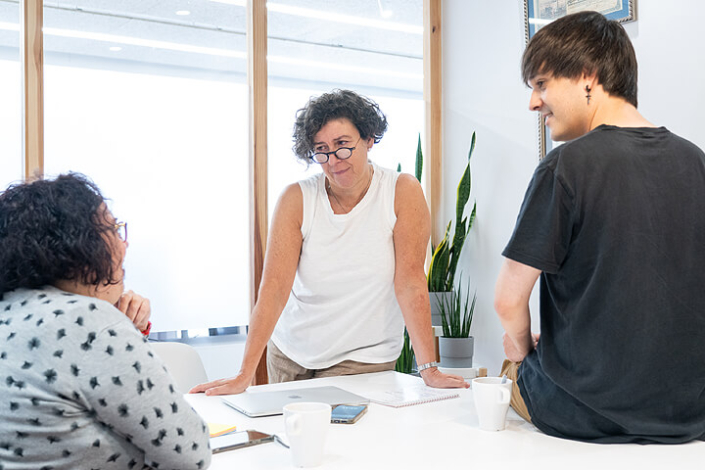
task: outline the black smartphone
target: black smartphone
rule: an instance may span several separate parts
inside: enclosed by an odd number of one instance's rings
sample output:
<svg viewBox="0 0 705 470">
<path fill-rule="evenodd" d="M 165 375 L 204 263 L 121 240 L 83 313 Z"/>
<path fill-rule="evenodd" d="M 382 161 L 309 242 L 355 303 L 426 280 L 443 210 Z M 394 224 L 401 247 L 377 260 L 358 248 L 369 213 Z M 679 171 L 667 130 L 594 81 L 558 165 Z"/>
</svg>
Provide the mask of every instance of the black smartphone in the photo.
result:
<svg viewBox="0 0 705 470">
<path fill-rule="evenodd" d="M 331 418 L 331 422 L 338 424 L 352 424 L 356 422 L 364 415 L 367 410 L 367 405 L 337 405 L 332 409 Z"/>
<path fill-rule="evenodd" d="M 274 441 L 274 436 L 272 435 L 252 430 L 243 431 L 235 432 L 216 437 L 210 439 L 210 443 L 213 454 L 230 450 L 247 447 Z"/>
</svg>

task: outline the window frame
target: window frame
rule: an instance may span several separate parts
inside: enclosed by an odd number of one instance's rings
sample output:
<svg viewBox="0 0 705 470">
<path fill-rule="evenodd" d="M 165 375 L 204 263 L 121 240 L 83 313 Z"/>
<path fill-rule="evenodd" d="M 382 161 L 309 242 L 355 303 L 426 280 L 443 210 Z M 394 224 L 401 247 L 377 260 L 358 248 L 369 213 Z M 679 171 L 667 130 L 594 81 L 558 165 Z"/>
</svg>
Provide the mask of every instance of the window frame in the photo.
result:
<svg viewBox="0 0 705 470">
<path fill-rule="evenodd" d="M 256 302 L 263 269 L 268 229 L 267 173 L 267 19 L 266 0 L 247 0 L 247 37 L 249 101 L 249 175 L 250 204 L 249 209 L 250 239 L 250 297 L 252 307 Z M 44 81 L 43 8 L 43 0 L 20 0 L 20 26 L 22 85 L 22 143 L 22 155 L 26 180 L 44 174 Z M 424 73 L 425 130 L 426 134 L 425 158 L 427 198 L 432 218 L 432 245 L 437 244 L 443 234 L 442 218 L 442 61 L 441 34 L 442 0 L 423 0 L 424 49 L 423 53 Z M 255 384 L 268 383 L 264 354 L 256 373 Z"/>
</svg>

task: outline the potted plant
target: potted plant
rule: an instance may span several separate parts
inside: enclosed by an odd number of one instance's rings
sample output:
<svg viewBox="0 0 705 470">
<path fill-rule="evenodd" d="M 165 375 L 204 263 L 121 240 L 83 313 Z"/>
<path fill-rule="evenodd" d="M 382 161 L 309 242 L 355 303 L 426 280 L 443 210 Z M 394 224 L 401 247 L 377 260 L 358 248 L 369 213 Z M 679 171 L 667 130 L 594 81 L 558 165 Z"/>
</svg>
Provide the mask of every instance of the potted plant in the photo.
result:
<svg viewBox="0 0 705 470">
<path fill-rule="evenodd" d="M 407 329 L 405 327 L 404 332 L 404 340 L 402 350 L 395 366 L 395 371 L 409 374 L 413 373 L 416 365 L 415 362 L 415 356 Z M 421 182 L 421 178 L 423 165 L 423 159 L 421 147 L 421 138 L 419 133 L 415 164 L 415 176 L 419 183 Z M 397 169 L 398 173 L 402 171 L 401 164 L 398 164 Z"/>
<path fill-rule="evenodd" d="M 396 363 L 395 367 L 395 371 L 407 374 L 413 373 L 415 365 L 414 351 L 411 345 L 410 338 L 407 330 L 405 327 L 404 332 L 404 341 L 401 353 Z"/>
<path fill-rule="evenodd" d="M 469 335 L 477 297 L 475 293 L 471 302 L 469 296 L 469 289 L 463 296 L 462 278 L 457 287 L 448 297 L 443 299 L 440 305 L 443 334 L 439 339 L 439 346 L 440 366 L 448 368 L 472 368 L 472 362 L 474 346 L 474 338 Z"/>
<path fill-rule="evenodd" d="M 471 181 L 470 160 L 475 147 L 476 134 L 473 132 L 466 166 L 457 188 L 456 211 L 455 231 L 451 242 L 449 240 L 452 224 L 452 220 L 448 223 L 444 237 L 435 249 L 432 256 L 427 277 L 427 281 L 431 305 L 433 326 L 442 326 L 442 319 L 440 313 L 440 308 L 442 304 L 450 305 L 453 301 L 453 284 L 459 258 L 467 235 L 473 224 L 476 214 L 476 203 L 474 203 L 473 208 L 469 217 L 463 217 L 469 198 L 471 190 Z"/>
<path fill-rule="evenodd" d="M 472 352 L 474 348 L 474 340 L 469 334 L 476 298 L 475 294 L 468 309 L 469 298 L 467 293 L 464 304 L 461 303 L 462 295 L 460 285 L 456 294 L 453 290 L 453 284 L 458 261 L 466 236 L 473 224 L 476 214 L 476 202 L 469 217 L 463 217 L 471 191 L 471 183 L 470 160 L 475 147 L 476 134 L 473 132 L 466 166 L 457 189 L 455 232 L 451 243 L 448 242 L 452 221 L 448 223 L 444 237 L 433 252 L 427 277 L 427 283 L 431 300 L 432 326 L 443 326 L 443 337 L 439 338 L 439 349 L 441 357 L 441 365 L 445 367 L 472 367 Z M 395 368 L 399 372 L 410 373 L 414 366 L 414 353 L 410 343 L 408 333 L 405 328 L 404 337 L 404 346 Z M 420 135 L 419 135 L 416 154 L 415 173 L 417 180 L 421 182 L 423 158 Z M 453 357 L 464 357 L 463 360 L 449 359 Z M 401 171 L 401 165 L 397 165 L 397 171 Z M 469 347 L 469 359 L 466 354 Z M 444 353 L 447 357 L 444 363 Z M 464 353 L 466 356 L 457 356 Z"/>
</svg>

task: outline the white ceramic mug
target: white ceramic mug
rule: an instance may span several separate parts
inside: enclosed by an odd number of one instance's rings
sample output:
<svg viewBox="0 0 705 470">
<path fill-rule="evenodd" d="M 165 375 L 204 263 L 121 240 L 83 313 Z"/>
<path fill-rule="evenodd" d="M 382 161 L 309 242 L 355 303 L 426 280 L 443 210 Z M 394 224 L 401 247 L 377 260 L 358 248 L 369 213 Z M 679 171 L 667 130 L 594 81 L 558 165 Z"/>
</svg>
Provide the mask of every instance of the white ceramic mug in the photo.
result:
<svg viewBox="0 0 705 470">
<path fill-rule="evenodd" d="M 510 402 L 512 387 L 512 380 L 506 379 L 506 383 L 502 383 L 502 378 L 498 377 L 483 377 L 473 379 L 472 386 L 475 404 L 479 420 L 480 429 L 488 431 L 499 431 L 504 430 L 506 417 Z"/>
<path fill-rule="evenodd" d="M 325 403 L 303 402 L 287 404 L 284 408 L 285 429 L 290 444 L 293 463 L 295 467 L 312 467 L 320 465 L 323 460 L 325 442 L 331 418 L 331 406 Z"/>
</svg>

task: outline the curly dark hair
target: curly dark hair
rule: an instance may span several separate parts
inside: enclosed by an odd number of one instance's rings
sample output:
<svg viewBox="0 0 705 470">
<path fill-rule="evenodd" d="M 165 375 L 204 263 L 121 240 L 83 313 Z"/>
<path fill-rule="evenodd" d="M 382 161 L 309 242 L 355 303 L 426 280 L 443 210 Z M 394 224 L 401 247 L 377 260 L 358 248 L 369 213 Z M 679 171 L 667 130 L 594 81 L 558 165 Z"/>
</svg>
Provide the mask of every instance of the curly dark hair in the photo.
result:
<svg viewBox="0 0 705 470">
<path fill-rule="evenodd" d="M 334 119 L 346 118 L 354 124 L 363 139 L 373 138 L 375 144 L 380 141 L 388 127 L 387 120 L 379 105 L 370 99 L 349 90 L 336 89 L 317 97 L 311 97 L 305 107 L 297 110 L 293 136 L 294 143 L 293 150 L 298 159 L 311 163 L 309 158 L 313 150 L 313 138 L 325 124 Z"/>
<path fill-rule="evenodd" d="M 107 219 L 107 210 L 101 209 L 104 199 L 98 187 L 85 176 L 77 173 L 68 173 L 51 180 L 42 180 L 14 185 L 0 194 L 0 300 L 5 293 L 18 288 L 36 288 L 62 280 L 76 281 L 90 285 L 115 284 L 112 257 L 110 244 L 103 234 L 112 229 L 111 220 Z"/>
</svg>

